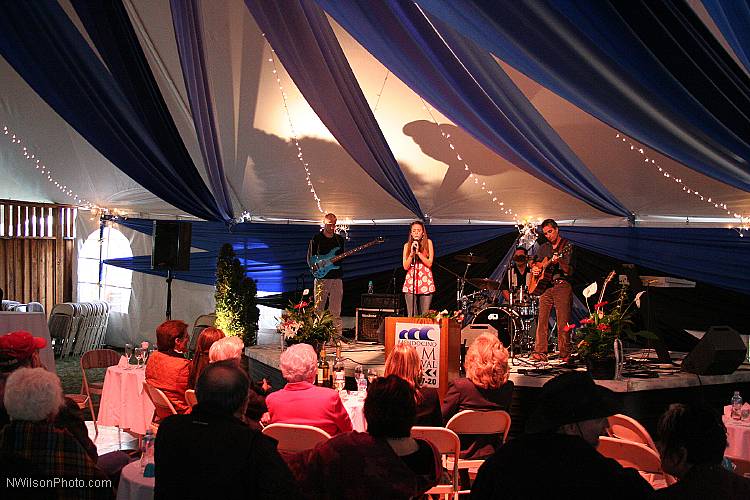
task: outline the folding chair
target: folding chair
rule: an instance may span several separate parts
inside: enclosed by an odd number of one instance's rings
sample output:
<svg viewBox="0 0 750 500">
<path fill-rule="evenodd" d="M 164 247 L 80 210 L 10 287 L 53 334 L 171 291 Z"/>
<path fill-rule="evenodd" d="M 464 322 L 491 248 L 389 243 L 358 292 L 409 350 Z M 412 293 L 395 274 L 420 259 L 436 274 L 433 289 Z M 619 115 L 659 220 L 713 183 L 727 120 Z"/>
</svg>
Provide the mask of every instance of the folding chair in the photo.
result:
<svg viewBox="0 0 750 500">
<path fill-rule="evenodd" d="M 501 436 L 501 442 L 505 443 L 511 424 L 511 418 L 509 414 L 502 410 L 483 411 L 465 410 L 456 414 L 447 422 L 446 427 L 454 432 L 459 436 L 463 434 L 480 435 L 496 435 Z M 484 463 L 484 459 L 459 459 L 458 468 L 475 471 Z M 466 489 L 458 491 L 460 493 L 467 493 L 471 490 Z"/>
<path fill-rule="evenodd" d="M 197 340 L 201 332 L 206 328 L 215 326 L 216 316 L 215 312 L 208 314 L 202 315 L 195 319 L 188 346 L 188 356 L 191 360 L 196 346 Z"/>
<path fill-rule="evenodd" d="M 118 364 L 122 355 L 111 349 L 95 349 L 85 352 L 81 357 L 80 364 L 82 375 L 82 387 L 80 396 L 85 396 L 82 402 L 80 398 L 72 397 L 82 410 L 87 403 L 91 413 L 95 428 L 96 435 L 98 436 L 98 428 L 97 419 L 93 409 L 92 393 L 101 396 L 103 388 L 103 382 L 89 382 L 86 370 L 100 368 L 106 368 Z"/>
<path fill-rule="evenodd" d="M 314 448 L 317 444 L 328 440 L 331 436 L 326 432 L 316 427 L 306 425 L 282 423 L 274 423 L 265 427 L 262 432 L 278 441 L 277 451 L 292 453 L 306 450 Z"/>
<path fill-rule="evenodd" d="M 604 456 L 615 460 L 624 467 L 629 467 L 638 470 L 645 479 L 656 488 L 670 485 L 674 483 L 675 479 L 671 476 L 663 471 L 658 453 L 644 444 L 616 438 L 603 436 L 599 438 L 599 443 L 597 450 Z M 663 477 L 663 482 L 658 480 L 657 476 Z"/>
<path fill-rule="evenodd" d="M 151 426 L 155 436 L 159 426 L 159 422 L 161 419 L 158 415 L 162 414 L 171 415 L 176 415 L 177 412 L 172 404 L 162 390 L 152 386 L 148 382 L 144 380 L 143 385 L 145 391 L 152 402 L 155 408 L 154 416 L 151 425 Z"/>
<path fill-rule="evenodd" d="M 411 437 L 427 440 L 435 446 L 443 459 L 443 465 L 448 468 L 451 479 L 451 484 L 439 484 L 427 491 L 426 494 L 435 494 L 439 495 L 452 496 L 454 500 L 458 499 L 459 490 L 458 459 L 460 452 L 460 441 L 458 435 L 450 429 L 438 427 L 414 426 L 411 430 Z"/>
<path fill-rule="evenodd" d="M 607 432 L 610 437 L 621 439 L 643 444 L 647 446 L 658 453 L 655 443 L 646 429 L 636 420 L 624 414 L 616 414 L 608 418 L 608 428 Z"/>
</svg>

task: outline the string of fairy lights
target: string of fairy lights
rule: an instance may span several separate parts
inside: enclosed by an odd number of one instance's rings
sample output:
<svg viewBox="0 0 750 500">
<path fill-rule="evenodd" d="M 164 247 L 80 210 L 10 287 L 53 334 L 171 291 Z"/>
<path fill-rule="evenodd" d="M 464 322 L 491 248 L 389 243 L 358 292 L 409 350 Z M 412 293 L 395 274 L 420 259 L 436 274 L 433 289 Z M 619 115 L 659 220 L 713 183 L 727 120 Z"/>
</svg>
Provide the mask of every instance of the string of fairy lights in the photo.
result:
<svg viewBox="0 0 750 500">
<path fill-rule="evenodd" d="M 487 195 L 490 202 L 498 208 L 500 213 L 512 216 L 515 224 L 519 227 L 519 232 L 521 232 L 521 228 L 526 225 L 526 221 L 521 221 L 518 216 L 511 208 L 506 206 L 504 201 L 499 199 L 495 189 L 490 186 L 484 181 L 480 181 L 479 176 L 473 171 L 468 163 L 457 150 L 451 139 L 450 133 L 445 132 L 435 117 L 431 107 L 420 97 L 423 109 L 427 112 L 433 122 L 438 128 L 442 137 L 446 142 L 451 151 L 455 154 L 457 160 L 461 162 L 464 167 L 464 171 L 468 172 L 468 176 L 479 189 Z"/>
<path fill-rule="evenodd" d="M 739 224 L 733 228 L 739 233 L 740 237 L 744 237 L 744 233 L 750 230 L 750 216 L 745 214 L 738 213 L 730 209 L 727 204 L 713 196 L 698 190 L 693 187 L 686 184 L 683 179 L 675 175 L 662 166 L 655 158 L 649 156 L 648 152 L 642 147 L 636 144 L 630 139 L 622 133 L 617 133 L 615 137 L 631 149 L 630 150 L 639 154 L 644 158 L 643 163 L 652 167 L 665 178 L 681 186 L 681 189 L 685 195 L 690 196 L 711 206 L 738 220 Z"/>
<path fill-rule="evenodd" d="M 288 97 L 282 83 L 276 61 L 276 52 L 267 40 L 266 41 L 272 55 L 267 59 L 272 65 L 272 71 L 282 97 L 283 106 L 288 122 L 290 128 L 290 132 L 297 151 L 297 157 L 304 169 L 306 183 L 315 201 L 317 208 L 322 215 L 327 212 L 323 209 L 321 200 L 317 193 L 312 180 L 312 176 L 309 163 L 305 160 L 302 148 L 295 128 L 293 122 L 289 108 Z M 265 40 L 265 34 L 263 36 Z"/>
<path fill-rule="evenodd" d="M 90 210 L 95 217 L 97 217 L 102 214 L 109 214 L 120 215 L 119 210 L 102 207 L 80 196 L 71 188 L 55 177 L 52 170 L 37 154 L 27 147 L 21 137 L 8 126 L 3 124 L 2 129 L 2 136 L 6 137 L 17 149 L 28 162 L 29 166 L 33 166 L 36 171 L 44 178 L 51 183 L 65 195 L 72 199 L 74 204 L 82 208 Z"/>
</svg>

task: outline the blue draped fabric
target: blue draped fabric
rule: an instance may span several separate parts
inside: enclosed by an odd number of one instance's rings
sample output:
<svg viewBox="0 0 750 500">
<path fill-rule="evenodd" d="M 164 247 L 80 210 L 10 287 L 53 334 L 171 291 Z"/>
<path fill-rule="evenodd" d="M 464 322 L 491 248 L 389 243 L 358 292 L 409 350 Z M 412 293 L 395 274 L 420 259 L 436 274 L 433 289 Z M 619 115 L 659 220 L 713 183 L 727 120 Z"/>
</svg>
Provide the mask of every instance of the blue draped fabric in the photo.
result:
<svg viewBox="0 0 750 500">
<path fill-rule="evenodd" d="M 750 260 L 750 239 L 740 238 L 735 230 L 727 229 L 694 228 L 582 227 L 561 227 L 561 233 L 575 244 L 587 249 L 648 268 L 661 271 L 667 274 L 748 294 L 750 293 L 750 280 L 746 279 L 743 272 Z"/>
<path fill-rule="evenodd" d="M 203 284 L 214 284 L 216 263 L 220 247 L 225 243 L 231 243 L 238 257 L 246 267 L 248 276 L 256 280 L 260 291 L 277 292 L 294 290 L 303 277 L 310 283 L 311 276 L 306 263 L 306 254 L 309 241 L 320 228 L 313 225 L 285 224 L 241 224 L 234 226 L 231 232 L 221 223 L 193 222 L 191 246 L 207 251 L 191 253 L 191 270 L 187 272 L 177 272 L 175 278 Z M 370 226 L 353 226 L 349 232 L 350 238 L 345 245 L 348 250 L 380 237 L 384 238 L 384 242 L 354 254 L 342 262 L 346 278 L 356 278 L 401 267 L 402 249 L 408 234 L 408 225 L 374 225 Z M 427 226 L 429 237 L 434 241 L 436 256 L 446 255 L 515 231 L 515 226 L 475 225 Z M 150 269 L 150 256 L 107 260 L 105 263 L 156 275 L 166 275 Z M 146 234 L 152 234 L 152 221 L 144 219 L 127 219 L 118 222 L 125 226 Z"/>
<path fill-rule="evenodd" d="M 170 0 L 170 4 L 183 77 L 187 91 L 194 123 L 204 163 L 215 198 L 223 216 L 227 219 L 234 218 L 233 211 L 226 180 L 210 91 L 205 60 L 202 33 L 202 20 L 197 0 Z"/>
<path fill-rule="evenodd" d="M 424 9 L 527 75 L 594 116 L 695 170 L 745 191 L 750 190 L 750 133 L 748 118 L 749 79 L 718 44 L 685 5 L 668 0 L 660 2 L 636 1 L 538 0 L 531 2 L 501 2 L 458 0 L 414 0 Z"/>
<path fill-rule="evenodd" d="M 184 145 L 173 137 L 167 140 L 168 132 L 155 136 L 151 129 L 157 123 L 146 123 L 143 118 L 145 112 L 134 109 L 127 94 L 140 92 L 133 87 L 126 92 L 102 63 L 55 0 L 41 0 L 30 2 L 4 2 L 0 19 L 0 53 L 41 97 L 78 132 L 117 167 L 145 188 L 163 200 L 188 213 L 207 220 L 219 220 L 221 216 L 215 201 L 192 162 L 186 162 L 183 155 Z M 132 46 L 112 59 L 134 57 Z M 139 77 L 125 77 L 122 71 L 116 75 L 134 83 Z M 156 122 L 157 109 L 147 113 Z M 144 83 L 140 90 L 145 90 L 148 85 Z"/>
<path fill-rule="evenodd" d="M 417 200 L 386 141 L 325 15 L 313 0 L 289 0 L 281 2 L 258 0 L 244 0 L 247 6 L 287 71 L 307 101 L 338 142 L 372 179 L 397 200 L 420 218 L 425 217 Z"/>
<path fill-rule="evenodd" d="M 747 71 L 750 71 L 750 3 L 746 0 L 701 0 L 704 6 L 720 30 L 722 34 L 744 66 Z"/>
<path fill-rule="evenodd" d="M 413 2 L 400 0 L 377 2 L 362 0 L 343 2 L 332 0 L 317 0 L 321 5 L 370 52 L 403 81 L 454 122 L 501 156 L 534 176 L 606 213 L 628 217 L 630 213 L 593 175 L 567 145 L 548 124 L 487 51 L 480 48 L 441 22 L 431 23 Z"/>
</svg>

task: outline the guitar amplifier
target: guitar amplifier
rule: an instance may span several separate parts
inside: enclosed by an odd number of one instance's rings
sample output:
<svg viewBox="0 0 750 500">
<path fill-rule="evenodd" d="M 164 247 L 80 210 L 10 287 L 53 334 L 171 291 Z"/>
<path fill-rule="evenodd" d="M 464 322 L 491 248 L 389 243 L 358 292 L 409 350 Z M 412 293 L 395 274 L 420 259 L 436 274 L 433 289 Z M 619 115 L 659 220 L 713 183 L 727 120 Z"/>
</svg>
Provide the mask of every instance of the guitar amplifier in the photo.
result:
<svg viewBox="0 0 750 500">
<path fill-rule="evenodd" d="M 384 344 L 385 336 L 384 330 L 386 317 L 397 316 L 399 311 L 397 309 L 371 308 L 356 308 L 355 341 L 376 342 L 382 345 Z"/>
<path fill-rule="evenodd" d="M 362 294 L 360 304 L 361 308 L 374 309 L 385 309 L 396 310 L 400 309 L 400 301 L 401 297 L 400 294 L 378 294 L 374 293 L 370 294 Z"/>
</svg>

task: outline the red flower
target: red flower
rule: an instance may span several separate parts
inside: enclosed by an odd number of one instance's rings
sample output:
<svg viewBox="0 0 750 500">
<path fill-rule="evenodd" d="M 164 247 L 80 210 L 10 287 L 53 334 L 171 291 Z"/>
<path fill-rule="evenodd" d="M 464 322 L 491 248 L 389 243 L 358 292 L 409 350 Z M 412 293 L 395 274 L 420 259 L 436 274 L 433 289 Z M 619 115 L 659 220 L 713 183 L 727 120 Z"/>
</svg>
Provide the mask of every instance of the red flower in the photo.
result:
<svg viewBox="0 0 750 500">
<path fill-rule="evenodd" d="M 590 318 L 584 318 L 580 320 L 580 324 L 585 325 L 585 324 L 589 324 L 595 322 Z"/>
<path fill-rule="evenodd" d="M 576 328 L 576 325 L 574 324 L 567 324 L 563 329 L 566 333 Z"/>
<path fill-rule="evenodd" d="M 295 309 L 302 309 L 308 306 L 309 304 L 308 302 L 302 301 L 294 306 Z"/>
<path fill-rule="evenodd" d="M 597 310 L 608 304 L 608 301 L 603 301 L 598 303 L 594 306 Z"/>
<path fill-rule="evenodd" d="M 599 324 L 597 327 L 597 329 L 603 332 L 611 331 L 610 330 L 610 326 L 606 324 Z"/>
</svg>

